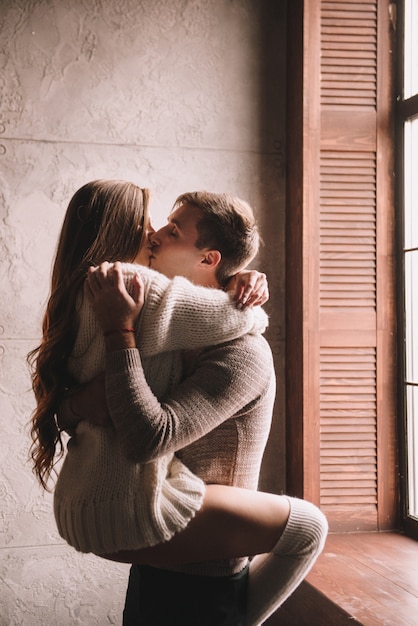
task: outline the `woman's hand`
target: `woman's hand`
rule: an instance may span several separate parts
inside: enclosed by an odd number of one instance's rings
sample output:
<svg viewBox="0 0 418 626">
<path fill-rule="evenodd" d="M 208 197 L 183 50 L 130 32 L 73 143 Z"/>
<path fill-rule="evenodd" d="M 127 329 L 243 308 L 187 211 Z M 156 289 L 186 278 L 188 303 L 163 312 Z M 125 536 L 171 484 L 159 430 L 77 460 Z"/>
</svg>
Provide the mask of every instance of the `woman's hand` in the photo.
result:
<svg viewBox="0 0 418 626">
<path fill-rule="evenodd" d="M 85 284 L 85 293 L 105 334 L 120 329 L 133 328 L 144 303 L 144 288 L 143 283 L 139 275 L 135 274 L 133 280 L 133 291 L 132 296 L 126 291 L 121 263 L 117 262 L 113 265 L 104 261 L 99 267 L 89 269 Z"/>
<path fill-rule="evenodd" d="M 228 283 L 226 290 L 234 294 L 234 299 L 238 305 L 251 307 L 263 305 L 269 298 L 268 284 L 266 275 L 255 270 L 243 270 L 235 275 Z"/>
</svg>

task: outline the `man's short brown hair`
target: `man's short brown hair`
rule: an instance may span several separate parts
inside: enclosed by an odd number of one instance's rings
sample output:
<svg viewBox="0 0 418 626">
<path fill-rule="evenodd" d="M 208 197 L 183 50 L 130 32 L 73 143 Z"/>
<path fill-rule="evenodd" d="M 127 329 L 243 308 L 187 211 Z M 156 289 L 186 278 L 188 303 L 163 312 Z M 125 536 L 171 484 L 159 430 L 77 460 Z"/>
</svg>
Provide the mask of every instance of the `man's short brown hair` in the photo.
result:
<svg viewBox="0 0 418 626">
<path fill-rule="evenodd" d="M 218 250 L 222 257 L 216 271 L 216 277 L 220 285 L 224 287 L 232 276 L 248 265 L 258 252 L 260 243 L 260 237 L 252 208 L 248 203 L 235 196 L 224 193 L 219 194 L 205 191 L 183 193 L 177 198 L 173 210 L 183 205 L 189 204 L 200 209 L 202 216 L 197 224 L 198 236 L 195 246 L 199 249 L 209 249 Z"/>
</svg>

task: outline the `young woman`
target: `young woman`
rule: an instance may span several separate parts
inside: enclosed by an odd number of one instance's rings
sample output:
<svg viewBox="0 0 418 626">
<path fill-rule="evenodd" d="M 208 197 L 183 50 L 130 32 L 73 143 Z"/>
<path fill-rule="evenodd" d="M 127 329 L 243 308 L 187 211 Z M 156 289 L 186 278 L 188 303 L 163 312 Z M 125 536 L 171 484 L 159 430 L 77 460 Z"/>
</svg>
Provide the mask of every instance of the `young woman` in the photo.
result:
<svg viewBox="0 0 418 626">
<path fill-rule="evenodd" d="M 135 299 L 142 307 L 142 279 L 145 302 L 136 326 L 107 328 L 105 337 L 83 293 L 83 284 L 89 267 L 108 261 L 147 263 L 148 193 L 135 185 L 118 181 L 94 181 L 79 189 L 70 202 L 60 237 L 52 275 L 51 294 L 44 318 L 42 343 L 29 357 L 34 367 L 33 383 L 37 404 L 32 423 L 34 469 L 41 483 L 45 487 L 55 462 L 56 448 L 62 456 L 63 448 L 60 430 L 55 418 L 60 403 L 68 390 L 93 378 L 104 369 L 106 341 L 135 334 L 147 380 L 156 397 L 167 397 L 178 383 L 181 375 L 180 349 L 192 349 L 223 342 L 249 332 L 262 330 L 267 322 L 263 314 L 254 310 L 238 311 L 225 293 L 193 286 L 183 279 L 170 281 L 161 275 L 143 267 L 124 266 L 125 281 Z M 212 558 L 229 558 L 272 551 L 274 566 L 280 570 L 280 603 L 298 585 L 321 550 L 326 534 L 326 521 L 314 506 L 287 498 L 219 485 L 206 485 L 171 453 L 145 464 L 135 463 L 125 457 L 113 428 L 97 428 L 82 419 L 77 425 L 58 477 L 54 498 L 55 514 L 60 534 L 76 549 L 123 560 L 123 551 L 136 551 L 136 562 L 162 563 L 208 559 L 206 537 L 215 522 L 218 530 Z M 271 577 L 271 558 L 258 563 L 257 578 Z M 291 554 L 293 562 L 284 573 L 283 566 Z M 255 611 L 253 620 L 261 616 Z"/>
</svg>

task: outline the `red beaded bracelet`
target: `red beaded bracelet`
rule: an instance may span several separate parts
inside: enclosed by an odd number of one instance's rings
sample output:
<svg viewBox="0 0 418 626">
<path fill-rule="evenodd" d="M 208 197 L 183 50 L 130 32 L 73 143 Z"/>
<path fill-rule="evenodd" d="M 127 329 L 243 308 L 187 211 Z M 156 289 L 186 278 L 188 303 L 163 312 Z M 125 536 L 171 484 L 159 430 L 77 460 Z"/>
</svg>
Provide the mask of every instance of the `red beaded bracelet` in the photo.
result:
<svg viewBox="0 0 418 626">
<path fill-rule="evenodd" d="M 112 329 L 103 333 L 103 334 L 105 338 L 113 334 L 119 333 L 123 334 L 128 333 L 133 333 L 135 332 L 134 328 L 122 328 L 118 329 Z"/>
</svg>

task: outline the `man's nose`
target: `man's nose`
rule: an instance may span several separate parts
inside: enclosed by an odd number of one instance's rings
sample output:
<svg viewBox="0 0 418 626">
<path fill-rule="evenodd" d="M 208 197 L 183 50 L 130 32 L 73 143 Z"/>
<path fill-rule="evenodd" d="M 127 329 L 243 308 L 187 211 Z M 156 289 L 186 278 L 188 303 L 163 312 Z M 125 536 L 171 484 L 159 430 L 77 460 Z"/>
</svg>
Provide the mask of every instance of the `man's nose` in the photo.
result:
<svg viewBox="0 0 418 626">
<path fill-rule="evenodd" d="M 161 229 L 158 231 L 156 231 L 152 232 L 149 238 L 150 241 L 153 246 L 159 246 L 161 242 L 160 234 Z"/>
</svg>

